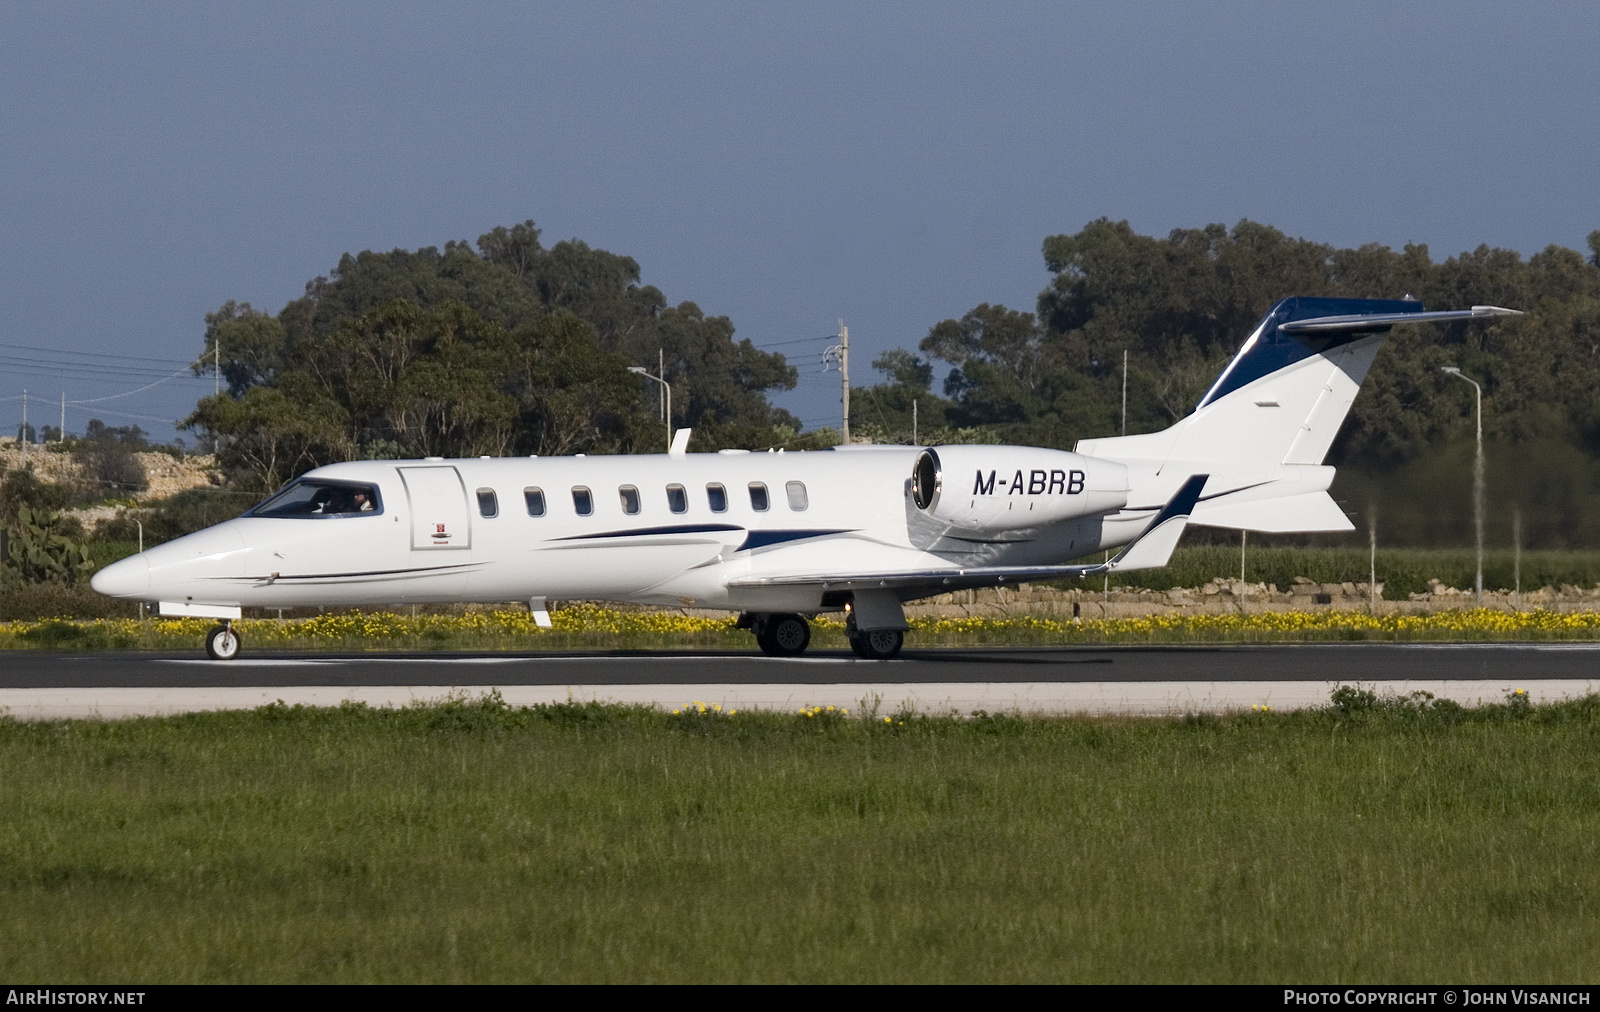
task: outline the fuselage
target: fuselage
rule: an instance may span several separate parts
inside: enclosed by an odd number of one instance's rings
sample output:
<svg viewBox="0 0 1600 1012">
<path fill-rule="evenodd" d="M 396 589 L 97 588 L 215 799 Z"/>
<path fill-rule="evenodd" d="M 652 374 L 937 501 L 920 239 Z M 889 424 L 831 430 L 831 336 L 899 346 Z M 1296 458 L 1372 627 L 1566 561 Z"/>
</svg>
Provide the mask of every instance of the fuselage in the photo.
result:
<svg viewBox="0 0 1600 1012">
<path fill-rule="evenodd" d="M 762 452 L 347 462 L 309 471 L 299 482 L 325 485 L 345 495 L 367 488 L 372 501 L 325 511 L 272 516 L 273 499 L 244 516 L 167 543 L 105 568 L 93 581 L 101 593 L 142 600 L 238 607 L 348 606 L 473 601 L 588 599 L 761 611 L 817 612 L 831 607 L 815 586 L 729 587 L 740 578 L 826 572 L 895 571 L 977 566 L 1054 564 L 1127 542 L 1152 514 L 1119 510 L 1042 525 L 985 532 L 955 529 L 933 520 L 912 502 L 911 473 L 922 448 L 895 446 L 807 452 Z M 1020 510 L 1066 493 L 1068 485 L 1008 487 L 1009 458 L 1003 458 L 987 493 Z M 1125 471 L 1118 463 L 1089 461 L 1090 481 L 1126 489 Z M 1017 454 L 1019 476 L 1044 455 L 1084 461 L 1061 451 L 1001 447 L 996 454 Z"/>
</svg>

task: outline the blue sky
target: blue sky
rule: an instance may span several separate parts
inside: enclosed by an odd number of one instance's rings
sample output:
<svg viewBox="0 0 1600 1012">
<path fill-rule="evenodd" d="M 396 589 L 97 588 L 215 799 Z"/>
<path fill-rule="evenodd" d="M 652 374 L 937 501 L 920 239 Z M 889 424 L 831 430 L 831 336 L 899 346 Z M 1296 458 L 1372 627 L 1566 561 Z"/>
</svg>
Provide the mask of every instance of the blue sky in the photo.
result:
<svg viewBox="0 0 1600 1012">
<path fill-rule="evenodd" d="M 8 5 L 0 15 L 0 343 L 54 351 L 0 348 L 0 425 L 16 425 L 22 387 L 52 403 L 116 395 L 178 368 L 200 348 L 204 314 L 231 297 L 275 311 L 347 251 L 437 245 L 533 217 L 549 243 L 570 236 L 635 258 L 671 301 L 694 300 L 761 346 L 830 334 L 841 316 L 851 327 L 858 376 L 879 350 L 914 345 L 934 323 L 986 300 L 1027 308 L 1046 281 L 1039 243 L 1104 214 L 1150 234 L 1246 217 L 1334 245 L 1428 243 L 1437 259 L 1486 243 L 1532 253 L 1553 242 L 1578 248 L 1600 223 L 1600 7 L 1577 2 L 1500 4 L 826 4 Z M 164 439 L 210 381 L 182 380 L 70 411 L 67 428 L 80 431 L 91 409 L 111 423 L 136 422 Z M 784 345 L 804 364 L 800 388 L 777 399 L 815 426 L 837 419 L 837 378 L 819 373 L 809 346 Z"/>
</svg>

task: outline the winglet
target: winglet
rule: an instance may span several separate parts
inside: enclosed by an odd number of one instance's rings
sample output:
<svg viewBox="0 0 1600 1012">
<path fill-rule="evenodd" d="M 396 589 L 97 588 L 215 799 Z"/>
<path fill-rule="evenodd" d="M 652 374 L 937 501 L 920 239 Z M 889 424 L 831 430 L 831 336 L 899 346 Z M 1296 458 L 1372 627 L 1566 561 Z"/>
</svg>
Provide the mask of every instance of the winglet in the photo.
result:
<svg viewBox="0 0 1600 1012">
<path fill-rule="evenodd" d="M 669 455 L 675 457 L 681 457 L 686 455 L 692 428 L 682 428 L 675 431 L 668 451 Z"/>
<path fill-rule="evenodd" d="M 1183 484 L 1152 521 L 1141 535 L 1122 549 L 1104 568 L 1112 571 L 1161 568 L 1167 564 L 1196 506 L 1209 475 L 1193 475 Z"/>
</svg>

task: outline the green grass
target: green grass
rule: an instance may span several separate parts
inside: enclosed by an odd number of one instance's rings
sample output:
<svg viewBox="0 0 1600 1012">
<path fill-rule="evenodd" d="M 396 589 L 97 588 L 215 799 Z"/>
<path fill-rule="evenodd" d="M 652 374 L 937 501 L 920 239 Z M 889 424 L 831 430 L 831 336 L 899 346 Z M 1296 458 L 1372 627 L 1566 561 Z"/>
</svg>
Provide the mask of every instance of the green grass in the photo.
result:
<svg viewBox="0 0 1600 1012">
<path fill-rule="evenodd" d="M 1369 550 L 1363 547 L 1249 547 L 1246 552 L 1246 580 L 1253 583 L 1275 583 L 1285 592 L 1296 576 L 1320 582 L 1367 582 L 1370 569 Z M 1387 600 L 1404 600 L 1408 594 L 1425 591 L 1430 578 L 1460 589 L 1472 588 L 1475 578 L 1476 559 L 1474 549 L 1378 549 L 1376 573 Z M 1167 568 L 1116 574 L 1111 586 L 1161 588 L 1201 586 L 1217 577 L 1238 578 L 1240 570 L 1240 551 L 1236 539 L 1234 544 L 1179 546 Z M 1521 589 L 1526 591 L 1569 584 L 1590 589 L 1600 583 L 1600 551 L 1527 551 L 1521 555 Z M 1485 551 L 1485 589 L 1512 589 L 1515 584 L 1515 556 L 1509 549 Z M 1093 578 L 1086 583 L 1059 584 L 1063 586 L 1097 586 Z"/>
<path fill-rule="evenodd" d="M 762 714 L 721 717 L 589 705 L 510 710 L 489 701 L 395 711 L 284 708 L 125 722 L 0 723 L 0 974 L 16 979 L 71 981 L 1570 981 L 1595 977 L 1600 955 L 1600 698 L 1549 707 L 1376 706 L 1348 691 L 1341 710 L 1178 720 L 836 718 Z"/>
</svg>

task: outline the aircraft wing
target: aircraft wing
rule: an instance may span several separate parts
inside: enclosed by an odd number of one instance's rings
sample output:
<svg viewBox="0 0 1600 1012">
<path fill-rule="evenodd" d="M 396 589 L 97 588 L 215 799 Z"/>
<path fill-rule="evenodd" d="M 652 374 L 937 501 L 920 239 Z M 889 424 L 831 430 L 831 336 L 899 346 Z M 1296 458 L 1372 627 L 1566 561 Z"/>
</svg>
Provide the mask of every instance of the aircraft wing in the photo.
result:
<svg viewBox="0 0 1600 1012">
<path fill-rule="evenodd" d="M 947 568 L 871 573 L 836 573 L 790 574 L 767 577 L 747 577 L 729 581 L 730 588 L 752 588 L 805 585 L 820 586 L 825 590 L 853 590 L 926 588 L 931 593 L 1048 579 L 1079 578 L 1115 571 L 1159 568 L 1166 565 L 1198 501 L 1209 475 L 1193 475 L 1185 482 L 1141 534 L 1107 562 L 1072 565 Z"/>
<path fill-rule="evenodd" d="M 1469 310 L 1329 316 L 1298 320 L 1279 325 L 1279 330 L 1285 333 L 1320 333 L 1385 329 L 1399 323 L 1436 322 L 1466 319 L 1524 315 L 1519 311 L 1491 306 L 1473 306 Z"/>
</svg>

